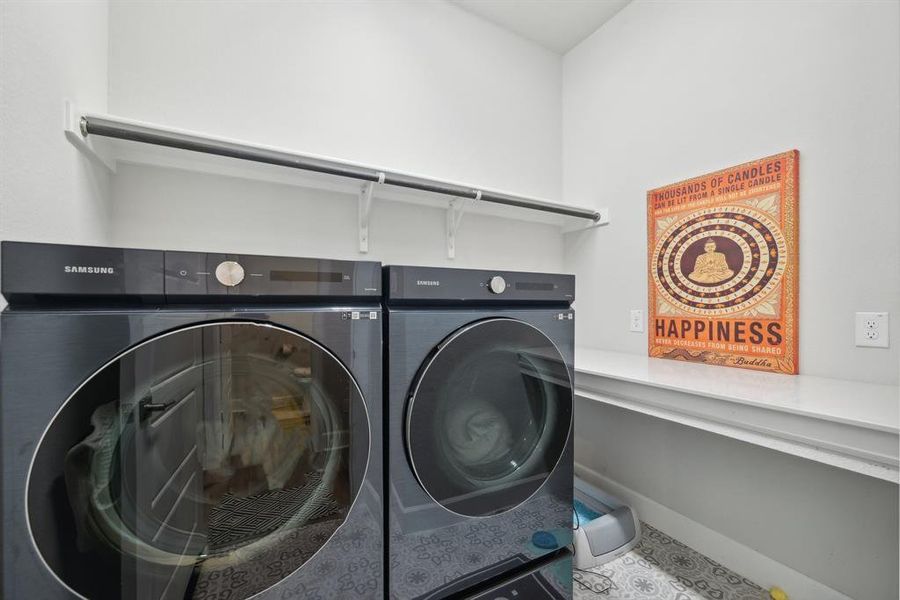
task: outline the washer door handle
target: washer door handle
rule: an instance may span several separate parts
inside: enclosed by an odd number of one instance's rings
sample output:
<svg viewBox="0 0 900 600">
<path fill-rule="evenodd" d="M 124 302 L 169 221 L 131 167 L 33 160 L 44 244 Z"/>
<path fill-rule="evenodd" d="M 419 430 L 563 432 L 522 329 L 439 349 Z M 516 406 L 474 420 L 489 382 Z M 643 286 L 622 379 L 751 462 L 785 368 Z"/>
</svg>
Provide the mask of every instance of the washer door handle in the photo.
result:
<svg viewBox="0 0 900 600">
<path fill-rule="evenodd" d="M 175 404 L 175 402 L 167 403 L 163 403 L 153 402 L 151 396 L 145 396 L 139 403 L 139 419 L 143 422 L 154 413 L 162 413 L 166 411 Z"/>
</svg>

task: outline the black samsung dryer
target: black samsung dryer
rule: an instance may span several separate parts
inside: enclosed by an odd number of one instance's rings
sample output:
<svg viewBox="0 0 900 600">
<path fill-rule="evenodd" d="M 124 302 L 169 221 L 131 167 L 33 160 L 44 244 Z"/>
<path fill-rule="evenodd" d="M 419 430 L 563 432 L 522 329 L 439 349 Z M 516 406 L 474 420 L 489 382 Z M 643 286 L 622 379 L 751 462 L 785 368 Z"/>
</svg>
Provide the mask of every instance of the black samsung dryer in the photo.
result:
<svg viewBox="0 0 900 600">
<path fill-rule="evenodd" d="M 3 242 L 2 249 L 2 291 L 10 304 L 0 316 L 0 418 L 2 422 L 2 597 L 12 600 L 68 598 L 110 599 L 381 598 L 383 594 L 381 279 L 379 263 Z"/>
<path fill-rule="evenodd" d="M 566 549 L 572 541 L 573 467 L 572 422 L 573 418 L 574 276 L 566 275 L 391 266 L 384 268 L 386 309 L 385 396 L 388 485 L 387 530 L 389 598 L 398 600 L 480 597 L 492 590 L 529 590 L 528 599 L 572 597 L 571 558 Z"/>
</svg>

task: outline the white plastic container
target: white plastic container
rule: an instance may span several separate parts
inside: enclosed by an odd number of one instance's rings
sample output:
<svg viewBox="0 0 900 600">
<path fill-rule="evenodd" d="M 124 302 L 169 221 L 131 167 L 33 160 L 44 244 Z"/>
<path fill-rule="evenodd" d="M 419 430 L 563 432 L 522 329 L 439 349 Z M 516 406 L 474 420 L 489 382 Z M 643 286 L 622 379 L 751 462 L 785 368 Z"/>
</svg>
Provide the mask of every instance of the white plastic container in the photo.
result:
<svg viewBox="0 0 900 600">
<path fill-rule="evenodd" d="M 576 477 L 575 482 L 575 504 L 573 512 L 575 557 L 574 566 L 582 570 L 597 567 L 623 555 L 636 546 L 640 539 L 641 531 L 640 523 L 635 512 L 631 508 L 612 496 Z"/>
</svg>

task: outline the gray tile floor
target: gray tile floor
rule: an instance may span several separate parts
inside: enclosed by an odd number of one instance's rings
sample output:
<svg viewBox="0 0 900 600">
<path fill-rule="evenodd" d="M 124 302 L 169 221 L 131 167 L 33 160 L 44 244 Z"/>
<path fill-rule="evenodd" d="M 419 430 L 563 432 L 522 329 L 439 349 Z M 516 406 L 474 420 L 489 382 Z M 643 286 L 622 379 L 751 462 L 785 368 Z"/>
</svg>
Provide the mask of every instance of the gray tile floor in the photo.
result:
<svg viewBox="0 0 900 600">
<path fill-rule="evenodd" d="M 761 587 L 647 524 L 642 522 L 642 537 L 638 545 L 630 552 L 616 560 L 590 571 L 575 571 L 574 594 L 576 600 L 769 600 L 768 592 Z"/>
</svg>

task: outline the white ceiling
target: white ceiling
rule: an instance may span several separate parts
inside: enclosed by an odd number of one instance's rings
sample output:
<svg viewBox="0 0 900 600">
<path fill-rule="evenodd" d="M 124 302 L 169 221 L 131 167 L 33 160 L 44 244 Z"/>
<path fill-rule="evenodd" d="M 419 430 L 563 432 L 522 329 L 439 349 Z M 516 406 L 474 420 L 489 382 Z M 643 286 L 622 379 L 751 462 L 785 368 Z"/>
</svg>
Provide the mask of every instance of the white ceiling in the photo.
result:
<svg viewBox="0 0 900 600">
<path fill-rule="evenodd" d="M 450 0 L 455 4 L 468 11 L 535 42 L 555 52 L 563 54 L 582 41 L 622 9 L 631 0 Z"/>
</svg>

